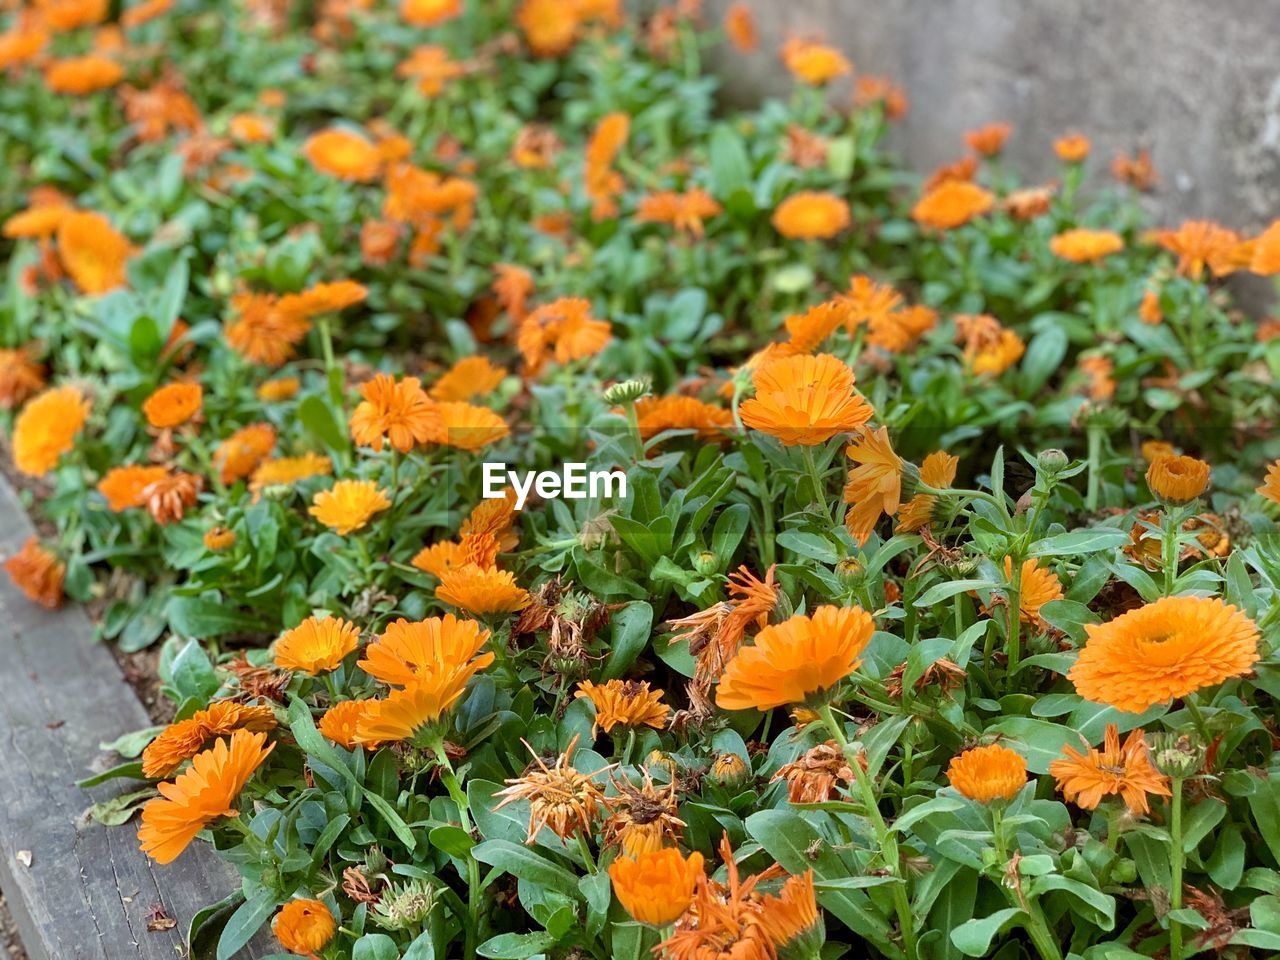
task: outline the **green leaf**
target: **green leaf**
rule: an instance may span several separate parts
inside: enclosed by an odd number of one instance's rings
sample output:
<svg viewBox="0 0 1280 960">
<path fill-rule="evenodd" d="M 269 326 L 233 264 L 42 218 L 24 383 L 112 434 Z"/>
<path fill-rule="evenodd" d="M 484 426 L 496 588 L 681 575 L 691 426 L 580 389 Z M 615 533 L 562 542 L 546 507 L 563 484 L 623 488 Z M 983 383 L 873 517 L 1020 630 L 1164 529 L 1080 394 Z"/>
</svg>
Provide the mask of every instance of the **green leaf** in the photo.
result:
<svg viewBox="0 0 1280 960">
<path fill-rule="evenodd" d="M 715 194 L 722 198 L 741 188 L 749 188 L 751 183 L 751 163 L 741 137 L 727 125 L 720 125 L 712 133 L 709 145 L 710 170 Z"/>
<path fill-rule="evenodd" d="M 298 406 L 297 415 L 305 429 L 315 438 L 332 451 L 340 452 L 347 449 L 347 434 L 340 426 L 337 419 L 331 409 L 319 395 L 313 394 L 304 398 Z"/>
<path fill-rule="evenodd" d="M 1021 364 L 1021 384 L 1022 396 L 1028 397 L 1040 390 L 1054 373 L 1059 369 L 1066 356 L 1069 344 L 1066 330 L 1059 324 L 1047 324 L 1029 342 Z"/>
<path fill-rule="evenodd" d="M 198 641 L 191 639 L 181 650 L 170 665 L 170 682 L 183 698 L 192 697 L 206 702 L 217 692 L 220 682 L 209 658 Z"/>
<path fill-rule="evenodd" d="M 647 602 L 637 601 L 627 604 L 613 614 L 610 620 L 610 650 L 603 674 L 605 680 L 620 678 L 632 665 L 643 650 L 648 646 L 653 622 L 653 609 Z"/>
<path fill-rule="evenodd" d="M 971 591 L 990 590 L 998 586 L 993 581 L 985 579 L 966 579 L 936 584 L 915 600 L 914 605 L 918 608 L 934 606 L 959 594 Z"/>
<path fill-rule="evenodd" d="M 815 559 L 824 564 L 834 564 L 838 562 L 839 556 L 829 540 L 816 534 L 794 530 L 788 530 L 777 535 L 776 540 L 778 544 L 803 556 Z"/>
<path fill-rule="evenodd" d="M 359 938 L 352 946 L 352 960 L 399 960 L 400 954 L 393 939 L 385 934 L 379 933 L 369 933 Z"/>
<path fill-rule="evenodd" d="M 506 933 L 491 938 L 478 946 L 475 951 L 479 956 L 501 960 L 521 960 L 539 954 L 544 953 L 558 942 L 558 938 L 546 931 L 538 931 L 531 933 Z"/>
<path fill-rule="evenodd" d="M 262 889 L 242 904 L 229 918 L 219 938 L 216 953 L 217 960 L 229 960 L 249 942 L 276 909 L 276 894 L 270 889 Z"/>
<path fill-rule="evenodd" d="M 155 736 L 165 728 L 161 726 L 155 726 L 145 728 L 122 735 L 112 742 L 99 743 L 99 750 L 112 751 L 123 757 L 132 759 L 138 757 Z"/>
<path fill-rule="evenodd" d="M 1022 909 L 1010 907 L 1000 910 L 986 917 L 978 919 L 971 919 L 961 924 L 951 932 L 951 941 L 964 955 L 972 957 L 983 957 L 991 950 L 992 940 L 1011 925 L 1016 918 L 1023 914 Z"/>
<path fill-rule="evenodd" d="M 85 789 L 100 785 L 113 779 L 126 778 L 142 780 L 147 778 L 143 777 L 141 761 L 134 760 L 116 766 L 97 774 L 76 782 L 77 787 Z"/>
<path fill-rule="evenodd" d="M 261 622 L 255 617 L 247 615 L 223 603 L 198 597 L 182 596 L 171 596 L 165 606 L 165 614 L 174 633 L 183 637 L 202 639 L 216 637 L 238 631 L 252 631 L 261 628 Z"/>
<path fill-rule="evenodd" d="M 1046 538 L 1033 545 L 1028 554 L 1032 557 L 1054 557 L 1077 556 L 1109 549 L 1116 549 L 1128 543 L 1131 537 L 1126 531 L 1108 527 L 1097 527 L 1092 529 L 1072 531 Z"/>
<path fill-rule="evenodd" d="M 576 900 L 581 898 L 577 877 L 568 870 L 524 845 L 505 840 L 496 839 L 483 841 L 472 849 L 472 855 L 480 862 L 489 864 L 518 878 L 565 895 Z"/>
<path fill-rule="evenodd" d="M 434 827 L 428 834 L 428 838 L 431 845 L 459 859 L 464 858 L 476 843 L 469 833 L 458 826 L 450 824 Z"/>
</svg>

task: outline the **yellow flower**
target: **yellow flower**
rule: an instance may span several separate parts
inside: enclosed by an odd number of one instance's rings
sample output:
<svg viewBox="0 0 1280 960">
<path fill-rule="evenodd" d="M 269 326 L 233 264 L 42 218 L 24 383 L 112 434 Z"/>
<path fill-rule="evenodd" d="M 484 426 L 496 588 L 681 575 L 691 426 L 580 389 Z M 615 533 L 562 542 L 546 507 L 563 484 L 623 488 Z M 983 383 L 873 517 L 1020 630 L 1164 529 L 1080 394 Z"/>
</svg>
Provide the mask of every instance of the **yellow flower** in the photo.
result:
<svg viewBox="0 0 1280 960">
<path fill-rule="evenodd" d="M 315 518 L 341 535 L 346 535 L 367 525 L 373 515 L 390 507 L 391 502 L 383 491 L 379 490 L 374 481 L 339 480 L 331 489 L 317 493 L 308 512 Z"/>
<path fill-rule="evenodd" d="M 574 698 L 588 698 L 595 707 L 595 719 L 593 723 L 593 736 L 598 728 L 603 728 L 606 733 L 611 733 L 615 726 L 633 727 L 645 725 L 661 730 L 666 724 L 671 709 L 661 701 L 663 690 L 650 690 L 648 682 L 625 681 L 614 679 L 598 685 L 590 681 L 580 682 Z"/>
</svg>

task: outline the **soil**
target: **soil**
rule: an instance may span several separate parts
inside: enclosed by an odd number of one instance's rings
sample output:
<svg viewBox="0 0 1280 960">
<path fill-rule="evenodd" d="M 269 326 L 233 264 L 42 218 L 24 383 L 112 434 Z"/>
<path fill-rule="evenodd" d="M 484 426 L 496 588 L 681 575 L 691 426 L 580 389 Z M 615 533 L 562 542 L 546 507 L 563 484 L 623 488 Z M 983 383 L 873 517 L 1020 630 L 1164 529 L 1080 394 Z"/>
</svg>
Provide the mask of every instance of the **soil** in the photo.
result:
<svg viewBox="0 0 1280 960">
<path fill-rule="evenodd" d="M 27 954 L 19 938 L 15 923 L 4 899 L 0 895 L 0 947 L 3 947 L 3 954 L 4 960 L 27 960 Z"/>
</svg>

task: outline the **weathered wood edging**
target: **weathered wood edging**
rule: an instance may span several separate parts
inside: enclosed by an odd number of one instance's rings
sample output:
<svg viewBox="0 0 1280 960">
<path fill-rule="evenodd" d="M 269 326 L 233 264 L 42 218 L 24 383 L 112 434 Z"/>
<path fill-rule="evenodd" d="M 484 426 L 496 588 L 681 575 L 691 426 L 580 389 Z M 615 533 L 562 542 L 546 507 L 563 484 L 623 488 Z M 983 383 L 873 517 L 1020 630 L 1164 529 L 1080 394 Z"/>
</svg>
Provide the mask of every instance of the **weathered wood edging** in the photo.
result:
<svg viewBox="0 0 1280 960">
<path fill-rule="evenodd" d="M 238 888 L 238 877 L 204 845 L 194 843 L 175 864 L 159 868 L 138 850 L 135 825 L 111 828 L 84 821 L 89 805 L 137 787 L 132 781 L 116 781 L 87 793 L 76 786 L 102 752 L 98 745 L 151 723 L 108 649 L 96 641 L 86 612 L 74 603 L 52 612 L 33 604 L 0 574 L 0 617 L 4 624 L 0 663 L 0 732 L 6 748 L 0 751 L 0 884 L 31 960 L 172 960 L 187 956 L 186 933 L 194 913 Z M 34 530 L 12 487 L 0 477 L 0 557 L 13 555 Z M 168 931 L 148 932 L 148 916 L 157 903 L 178 923 Z M 246 948 L 239 957 L 259 956 L 270 950 Z"/>
</svg>

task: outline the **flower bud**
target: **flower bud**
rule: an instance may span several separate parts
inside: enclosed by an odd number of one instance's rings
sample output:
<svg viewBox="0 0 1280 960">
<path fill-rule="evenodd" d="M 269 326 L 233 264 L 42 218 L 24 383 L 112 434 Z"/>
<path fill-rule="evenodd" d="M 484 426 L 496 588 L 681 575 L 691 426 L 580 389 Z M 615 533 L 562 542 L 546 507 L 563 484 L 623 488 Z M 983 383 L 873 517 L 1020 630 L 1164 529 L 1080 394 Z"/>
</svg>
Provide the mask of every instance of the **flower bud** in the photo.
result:
<svg viewBox="0 0 1280 960">
<path fill-rule="evenodd" d="M 714 552 L 708 551 L 703 551 L 695 555 L 693 562 L 694 569 L 700 576 L 711 576 L 718 572 L 720 565 L 720 558 Z"/>
<path fill-rule="evenodd" d="M 611 405 L 619 405 L 633 403 L 644 397 L 650 392 L 651 384 L 648 379 L 635 379 L 614 384 L 605 390 L 603 396 L 605 402 Z"/>
<path fill-rule="evenodd" d="M 1162 733 L 1152 736 L 1151 752 L 1152 762 L 1159 771 L 1174 779 L 1185 779 L 1200 773 L 1207 755 L 1204 745 L 1185 734 Z"/>
<path fill-rule="evenodd" d="M 723 753 L 718 756 L 711 767 L 710 775 L 713 781 L 728 788 L 737 788 L 745 785 L 750 775 L 750 769 L 744 759 L 736 753 Z"/>
<path fill-rule="evenodd" d="M 413 879 L 403 883 L 393 884 L 384 892 L 380 901 L 370 912 L 369 917 L 383 929 L 396 931 L 420 928 L 426 921 L 435 907 L 435 891 L 429 882 L 419 879 Z"/>
<path fill-rule="evenodd" d="M 860 559 L 853 557 L 845 557 L 840 560 L 836 567 L 836 574 L 841 585 L 847 588 L 855 588 L 860 586 L 864 583 L 866 576 L 865 566 Z"/>
<path fill-rule="evenodd" d="M 1060 449 L 1050 448 L 1039 453 L 1037 460 L 1038 469 L 1047 476 L 1055 476 L 1069 465 L 1070 460 L 1066 453 Z"/>
</svg>

